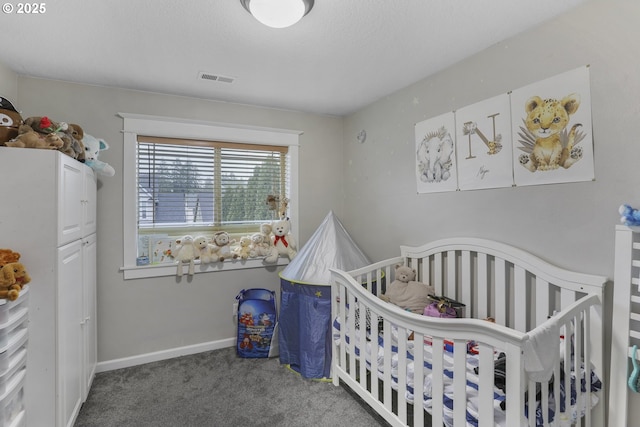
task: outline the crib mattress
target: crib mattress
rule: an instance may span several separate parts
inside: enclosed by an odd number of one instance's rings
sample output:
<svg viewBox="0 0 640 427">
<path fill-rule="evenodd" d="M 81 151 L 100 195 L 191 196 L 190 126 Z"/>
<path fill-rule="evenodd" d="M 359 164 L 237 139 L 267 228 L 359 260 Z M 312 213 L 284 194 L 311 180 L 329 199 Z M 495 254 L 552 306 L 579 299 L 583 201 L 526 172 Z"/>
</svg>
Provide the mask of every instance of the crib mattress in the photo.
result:
<svg viewBox="0 0 640 427">
<path fill-rule="evenodd" d="M 585 368 L 581 366 L 578 373 L 571 367 L 571 409 L 566 412 L 564 382 L 560 381 L 560 409 L 557 418 L 553 390 L 549 390 L 549 419 L 552 426 L 570 426 L 583 416 L 587 407 L 591 408 L 598 403 L 597 391 L 601 390 L 601 383 L 596 373 L 591 371 L 590 385 L 591 389 L 591 401 L 589 405 L 585 401 L 585 395 L 581 394 L 581 401 L 576 402 L 576 375 L 580 376 L 581 391 L 586 393 Z M 467 396 L 466 413 L 467 426 L 478 427 L 478 388 L 479 379 L 477 373 L 479 358 L 473 350 L 473 343 L 468 343 L 466 350 L 466 387 Z M 445 344 L 443 356 L 444 407 L 443 418 L 446 426 L 453 427 L 453 345 Z M 371 372 L 371 355 L 376 354 L 378 368 L 377 377 L 382 380 L 384 375 L 384 340 L 382 334 L 372 335 L 368 328 L 365 346 L 365 358 L 367 365 L 367 370 Z M 424 347 L 424 381 L 422 405 L 427 412 L 432 413 L 432 346 L 425 338 Z M 414 403 L 414 341 L 407 341 L 406 389 L 404 393 L 407 402 Z M 494 387 L 494 421 L 496 426 L 506 426 L 506 414 L 504 410 L 507 400 L 504 392 L 499 387 Z M 397 344 L 398 328 L 392 327 L 392 342 L 391 375 L 393 380 L 391 387 L 398 392 L 398 349 Z M 340 347 L 340 321 L 336 318 L 333 323 L 333 338 L 336 345 Z M 536 415 L 536 425 L 543 425 L 541 397 L 537 396 Z M 360 335 L 355 333 L 355 352 L 358 357 L 361 351 Z M 349 330 L 345 334 L 348 345 L 350 339 Z M 525 403 L 525 414 L 529 417 L 529 410 Z"/>
</svg>

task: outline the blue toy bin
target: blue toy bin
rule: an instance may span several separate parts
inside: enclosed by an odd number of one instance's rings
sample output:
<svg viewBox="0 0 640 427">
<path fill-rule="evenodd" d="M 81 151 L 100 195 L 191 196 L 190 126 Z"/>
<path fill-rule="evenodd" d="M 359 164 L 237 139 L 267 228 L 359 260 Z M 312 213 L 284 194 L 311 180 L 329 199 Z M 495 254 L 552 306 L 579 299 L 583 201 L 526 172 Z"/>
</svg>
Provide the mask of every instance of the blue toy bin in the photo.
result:
<svg viewBox="0 0 640 427">
<path fill-rule="evenodd" d="M 275 292 L 267 289 L 258 289 L 252 289 L 242 290 L 236 297 L 238 302 L 237 319 L 238 331 L 236 349 L 238 356 L 245 358 L 266 358 L 275 356 L 274 352 L 276 347 L 273 345 L 277 327 L 277 317 Z"/>
</svg>

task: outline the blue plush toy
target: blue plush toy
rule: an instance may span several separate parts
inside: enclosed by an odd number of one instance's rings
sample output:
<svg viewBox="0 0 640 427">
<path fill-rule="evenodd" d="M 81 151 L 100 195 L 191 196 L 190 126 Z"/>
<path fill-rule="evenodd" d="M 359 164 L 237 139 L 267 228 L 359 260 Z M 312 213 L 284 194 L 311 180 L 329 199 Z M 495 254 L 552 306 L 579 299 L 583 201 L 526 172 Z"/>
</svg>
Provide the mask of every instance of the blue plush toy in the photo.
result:
<svg viewBox="0 0 640 427">
<path fill-rule="evenodd" d="M 624 204 L 619 207 L 618 213 L 619 212 L 621 216 L 621 223 L 627 226 L 640 226 L 640 211 L 626 204 Z"/>
<path fill-rule="evenodd" d="M 99 139 L 85 133 L 82 139 L 83 144 L 85 148 L 85 164 L 91 167 L 98 174 L 111 177 L 115 175 L 115 169 L 110 165 L 98 159 L 99 152 L 106 150 L 110 147 L 103 139 Z"/>
</svg>

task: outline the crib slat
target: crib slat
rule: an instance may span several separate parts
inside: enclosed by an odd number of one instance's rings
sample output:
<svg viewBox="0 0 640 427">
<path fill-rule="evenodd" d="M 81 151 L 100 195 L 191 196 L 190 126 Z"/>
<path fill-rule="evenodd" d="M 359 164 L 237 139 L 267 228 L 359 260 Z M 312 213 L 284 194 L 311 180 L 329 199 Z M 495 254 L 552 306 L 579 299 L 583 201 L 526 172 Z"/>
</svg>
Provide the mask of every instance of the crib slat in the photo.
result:
<svg viewBox="0 0 640 427">
<path fill-rule="evenodd" d="M 461 282 L 464 284 L 471 284 L 471 259 L 469 251 L 461 251 Z M 462 302 L 467 305 L 466 316 L 468 317 L 472 317 L 472 313 L 471 313 L 473 305 L 472 302 L 472 294 L 471 296 L 472 285 L 468 286 L 462 286 Z"/>
<path fill-rule="evenodd" d="M 377 313 L 371 312 L 371 339 L 370 343 L 371 347 L 371 354 L 370 358 L 371 364 L 370 371 L 371 395 L 377 400 L 379 400 L 377 374 L 379 370 L 378 351 L 378 347 L 377 336 L 378 326 L 380 319 L 379 315 Z"/>
<path fill-rule="evenodd" d="M 456 256 L 455 251 L 448 251 L 446 256 L 447 270 L 447 291 L 446 295 L 453 299 L 457 299 L 456 284 Z"/>
<path fill-rule="evenodd" d="M 348 345 L 348 353 L 352 356 L 347 358 L 346 368 L 349 375 L 355 382 L 356 378 L 356 372 L 355 365 L 356 367 L 355 354 L 355 330 L 356 304 L 354 295 L 350 292 L 347 297 L 349 306 L 348 322 L 348 329 L 350 337 Z"/>
<path fill-rule="evenodd" d="M 454 366 L 453 370 L 454 376 L 453 380 L 454 396 L 454 425 L 466 425 L 466 405 L 467 401 L 466 392 L 466 340 L 455 339 L 454 342 Z"/>
<path fill-rule="evenodd" d="M 403 328 L 399 327 L 397 329 L 398 333 L 397 368 L 398 388 L 397 397 L 398 417 L 407 425 L 407 409 L 405 393 L 407 387 L 406 383 L 407 375 L 407 330 Z"/>
<path fill-rule="evenodd" d="M 507 287 L 506 278 L 506 267 L 504 259 L 496 258 L 495 261 L 495 318 L 497 323 L 503 325 L 507 324 L 507 300 L 506 285 Z"/>
<path fill-rule="evenodd" d="M 519 387 L 524 380 L 523 376 L 524 374 L 521 369 L 522 365 L 522 355 L 518 346 L 508 343 L 505 346 L 506 360 L 506 392 L 507 396 L 506 409 L 506 426 L 518 426 L 524 424 L 524 411 L 522 410 L 524 403 L 524 390 Z"/>
<path fill-rule="evenodd" d="M 536 276 L 535 300 L 536 326 L 544 322 L 551 313 L 549 311 L 549 283 L 541 278 Z"/>
<path fill-rule="evenodd" d="M 414 427 L 423 427 L 424 423 L 423 409 L 424 391 L 424 345 L 420 345 L 424 342 L 424 335 L 417 332 L 415 332 L 414 337 L 414 393 L 413 413 Z"/>
<path fill-rule="evenodd" d="M 478 312 L 472 316 L 482 319 L 488 317 L 488 307 L 489 293 L 487 279 L 488 281 L 487 272 L 487 254 L 477 253 L 477 277 L 478 281 L 477 285 L 478 293 L 478 305 L 477 303 Z"/>
<path fill-rule="evenodd" d="M 367 338 L 366 340 L 368 310 L 365 305 L 360 302 L 362 301 L 357 301 L 356 305 L 358 306 L 360 320 L 359 321 L 359 328 L 353 335 L 354 339 L 357 334 L 358 338 L 357 342 L 360 350 L 359 361 L 357 365 L 358 371 L 357 377 L 359 380 L 360 385 L 366 389 L 366 383 L 367 379 L 366 370 L 366 350 Z"/>
<path fill-rule="evenodd" d="M 340 352 L 340 367 L 346 367 L 346 356 L 347 352 L 346 337 L 347 320 L 346 307 L 346 288 L 343 286 L 339 286 L 339 313 L 341 314 L 340 318 L 340 342 L 341 344 L 339 348 Z"/>
<path fill-rule="evenodd" d="M 528 381 L 528 391 L 527 396 L 526 403 L 528 407 L 528 425 L 531 427 L 536 427 L 536 382 L 532 381 Z"/>
<path fill-rule="evenodd" d="M 494 412 L 493 408 L 494 403 L 493 398 L 494 390 L 493 386 L 494 382 L 494 351 L 493 347 L 483 343 L 479 343 L 479 379 L 478 402 L 478 415 L 479 427 L 494 427 Z"/>
<path fill-rule="evenodd" d="M 527 332 L 527 326 L 526 322 L 527 316 L 527 291 L 525 286 L 526 280 L 526 272 L 523 267 L 516 266 L 514 269 L 514 299 L 515 303 L 514 307 L 518 307 L 514 312 L 515 317 L 514 320 L 514 329 L 523 332 Z"/>
<path fill-rule="evenodd" d="M 591 340 L 587 337 L 590 337 L 592 332 L 591 329 L 591 310 L 586 310 L 583 312 L 584 320 L 584 349 L 583 360 L 591 360 Z M 592 372 L 590 363 L 585 363 L 585 376 L 587 383 L 585 398 L 587 403 L 590 405 L 591 399 L 591 374 Z M 587 410 L 584 417 L 586 427 L 592 426 L 592 417 L 591 411 Z M 594 426 L 597 420 L 594 420 L 593 423 Z"/>
<path fill-rule="evenodd" d="M 384 319 L 383 324 L 384 331 L 383 332 L 383 352 L 384 356 L 383 363 L 384 368 L 383 373 L 383 396 L 385 408 L 390 412 L 392 412 L 392 390 L 391 386 L 392 382 L 391 371 L 391 364 L 392 350 L 391 345 L 387 344 L 392 342 L 391 323 L 386 319 Z"/>
<path fill-rule="evenodd" d="M 576 377 L 575 385 L 576 393 L 576 403 L 577 411 L 581 411 L 581 405 L 583 394 L 581 384 L 581 369 L 580 369 L 582 354 L 581 356 L 582 348 L 582 334 L 583 330 L 581 326 L 579 316 L 574 317 L 574 325 L 576 325 L 573 336 L 573 346 L 575 350 L 573 356 L 573 364 Z M 590 389 L 590 378 L 586 376 L 586 390 Z"/>
<path fill-rule="evenodd" d="M 432 364 L 432 425 L 436 426 L 440 426 L 444 424 L 443 419 L 443 346 L 444 344 L 442 339 L 437 337 L 433 337 L 432 344 L 433 359 Z"/>
<path fill-rule="evenodd" d="M 545 382 L 541 384 L 541 402 L 542 414 L 543 426 L 545 427 L 549 426 L 549 382 Z"/>
<path fill-rule="evenodd" d="M 442 266 L 442 253 L 436 253 L 434 256 L 434 263 L 433 268 L 434 282 L 433 284 L 435 288 L 437 294 L 440 295 L 444 294 L 444 288 Z"/>
</svg>

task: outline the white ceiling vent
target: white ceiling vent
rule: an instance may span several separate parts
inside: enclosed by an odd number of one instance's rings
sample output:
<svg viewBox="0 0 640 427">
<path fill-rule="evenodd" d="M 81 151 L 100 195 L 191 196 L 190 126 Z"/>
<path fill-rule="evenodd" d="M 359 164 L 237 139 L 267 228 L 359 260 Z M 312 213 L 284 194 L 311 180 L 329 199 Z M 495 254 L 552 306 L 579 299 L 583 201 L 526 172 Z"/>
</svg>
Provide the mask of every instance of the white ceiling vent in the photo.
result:
<svg viewBox="0 0 640 427">
<path fill-rule="evenodd" d="M 198 77 L 198 79 L 202 80 L 215 81 L 223 83 L 233 83 L 235 79 L 234 77 L 220 75 L 212 73 L 204 72 L 199 72 Z"/>
</svg>

